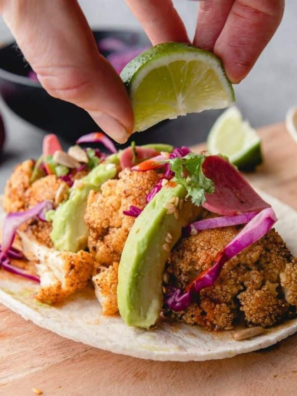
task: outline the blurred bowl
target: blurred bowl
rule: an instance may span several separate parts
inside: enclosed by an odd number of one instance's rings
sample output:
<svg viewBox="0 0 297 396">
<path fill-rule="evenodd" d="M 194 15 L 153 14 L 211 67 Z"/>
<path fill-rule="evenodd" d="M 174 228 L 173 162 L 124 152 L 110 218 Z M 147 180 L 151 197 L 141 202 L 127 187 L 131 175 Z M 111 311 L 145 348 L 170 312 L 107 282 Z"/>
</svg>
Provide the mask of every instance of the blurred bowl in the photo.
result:
<svg viewBox="0 0 297 396">
<path fill-rule="evenodd" d="M 87 113 L 76 106 L 52 97 L 43 89 L 38 81 L 28 77 L 32 70 L 29 64 L 25 62 L 22 54 L 14 42 L 0 49 L 0 94 L 10 109 L 20 117 L 44 131 L 57 134 L 72 143 L 80 136 L 87 133 L 97 131 L 98 127 Z M 210 129 L 221 110 L 203 112 L 199 114 L 191 114 L 186 117 L 181 117 L 173 121 L 165 121 L 151 128 L 144 133 L 134 133 L 125 146 L 134 141 L 138 144 L 144 144 L 154 142 L 168 143 L 178 147 L 184 145 L 191 146 L 205 140 Z M 93 31 L 97 43 L 103 39 L 112 38 L 117 39 L 129 46 L 137 46 L 141 47 L 150 45 L 146 35 L 141 32 L 113 30 Z M 113 51 L 101 51 L 104 56 L 109 56 Z"/>
<path fill-rule="evenodd" d="M 83 110 L 76 106 L 50 96 L 42 87 L 39 82 L 28 77 L 32 70 L 24 58 L 15 42 L 4 47 L 0 48 L 0 94 L 10 109 L 20 117 L 37 127 L 45 131 L 55 133 L 70 141 L 74 141 L 78 137 L 86 133 L 98 130 L 98 127 L 87 113 Z M 113 30 L 93 31 L 97 43 L 102 39 L 111 38 L 118 39 L 128 46 L 137 46 L 141 47 L 149 45 L 148 37 L 143 32 Z M 104 56 L 110 55 L 112 51 L 101 51 Z"/>
</svg>

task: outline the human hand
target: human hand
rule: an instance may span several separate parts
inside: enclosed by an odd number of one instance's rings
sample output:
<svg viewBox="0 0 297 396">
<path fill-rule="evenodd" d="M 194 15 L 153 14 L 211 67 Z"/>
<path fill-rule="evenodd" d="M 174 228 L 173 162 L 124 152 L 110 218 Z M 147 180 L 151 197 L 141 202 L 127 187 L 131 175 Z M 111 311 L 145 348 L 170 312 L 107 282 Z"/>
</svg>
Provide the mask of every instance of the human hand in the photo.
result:
<svg viewBox="0 0 297 396">
<path fill-rule="evenodd" d="M 72 103 L 86 110 L 100 127 L 115 140 L 122 143 L 127 140 L 133 129 L 133 112 L 127 92 L 120 78 L 108 62 L 99 54 L 97 46 L 89 26 L 76 0 L 0 0 L 0 12 L 15 38 L 26 59 L 37 74 L 40 82 L 50 95 Z"/>
<path fill-rule="evenodd" d="M 193 44 L 200 48 L 214 52 L 222 61 L 229 79 L 234 83 L 240 82 L 250 71 L 280 24 L 284 9 L 284 0 L 200 0 L 198 20 Z M 185 26 L 175 9 L 171 0 L 125 0 L 138 19 L 154 45 L 167 41 L 189 42 Z"/>
</svg>

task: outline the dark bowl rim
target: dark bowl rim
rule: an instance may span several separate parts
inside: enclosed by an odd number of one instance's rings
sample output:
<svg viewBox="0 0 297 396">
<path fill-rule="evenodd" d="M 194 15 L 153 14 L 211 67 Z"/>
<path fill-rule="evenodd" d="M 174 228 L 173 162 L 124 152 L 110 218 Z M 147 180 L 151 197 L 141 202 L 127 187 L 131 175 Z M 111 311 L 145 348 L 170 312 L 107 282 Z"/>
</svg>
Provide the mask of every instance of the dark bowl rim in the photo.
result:
<svg viewBox="0 0 297 396">
<path fill-rule="evenodd" d="M 3 69 L 2 69 L 0 65 L 0 78 L 2 78 L 10 82 L 16 83 L 24 85 L 31 87 L 39 88 L 43 89 L 43 88 L 39 81 L 35 81 L 27 77 L 16 74 Z M 141 35 L 145 35 L 144 31 L 133 29 L 128 29 L 122 28 L 124 29 L 92 29 L 92 32 L 96 34 L 101 33 L 128 33 Z M 0 46 L 0 52 L 10 46 L 16 44 L 16 41 L 13 41 Z"/>
</svg>

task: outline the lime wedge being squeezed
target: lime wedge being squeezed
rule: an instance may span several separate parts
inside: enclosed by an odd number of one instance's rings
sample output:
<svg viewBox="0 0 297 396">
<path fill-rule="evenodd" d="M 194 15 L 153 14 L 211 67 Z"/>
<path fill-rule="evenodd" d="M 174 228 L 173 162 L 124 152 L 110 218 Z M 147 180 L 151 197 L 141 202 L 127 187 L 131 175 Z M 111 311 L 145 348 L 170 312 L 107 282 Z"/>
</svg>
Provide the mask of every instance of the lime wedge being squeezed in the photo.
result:
<svg viewBox="0 0 297 396">
<path fill-rule="evenodd" d="M 261 141 L 255 130 L 251 127 L 247 121 L 244 121 L 240 112 L 235 106 L 233 106 L 222 114 L 217 120 L 210 131 L 207 142 L 207 148 L 210 154 L 222 154 L 228 157 L 230 161 L 240 169 L 245 170 L 253 170 L 257 165 L 262 164 Z"/>
<path fill-rule="evenodd" d="M 233 88 L 226 76 L 221 62 L 216 56 L 209 52 L 201 50 L 193 46 L 179 43 L 166 43 L 155 46 L 137 57 L 127 65 L 121 73 L 121 77 L 128 90 L 134 112 L 135 120 L 134 132 L 140 132 L 166 119 L 172 119 L 190 113 L 198 113 L 204 110 L 225 108 L 231 105 L 235 99 Z"/>
</svg>

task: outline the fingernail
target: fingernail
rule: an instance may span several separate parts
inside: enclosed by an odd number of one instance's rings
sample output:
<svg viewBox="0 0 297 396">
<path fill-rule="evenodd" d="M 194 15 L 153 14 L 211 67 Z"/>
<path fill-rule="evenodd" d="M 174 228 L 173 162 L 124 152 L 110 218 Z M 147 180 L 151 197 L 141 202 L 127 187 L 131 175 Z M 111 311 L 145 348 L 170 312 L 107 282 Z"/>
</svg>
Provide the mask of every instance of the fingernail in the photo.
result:
<svg viewBox="0 0 297 396">
<path fill-rule="evenodd" d="M 102 129 L 105 132 L 116 141 L 119 143 L 125 143 L 128 139 L 130 135 L 129 134 L 121 123 L 111 116 L 105 113 L 96 113 L 96 114 L 92 116 L 94 120 Z"/>
</svg>

